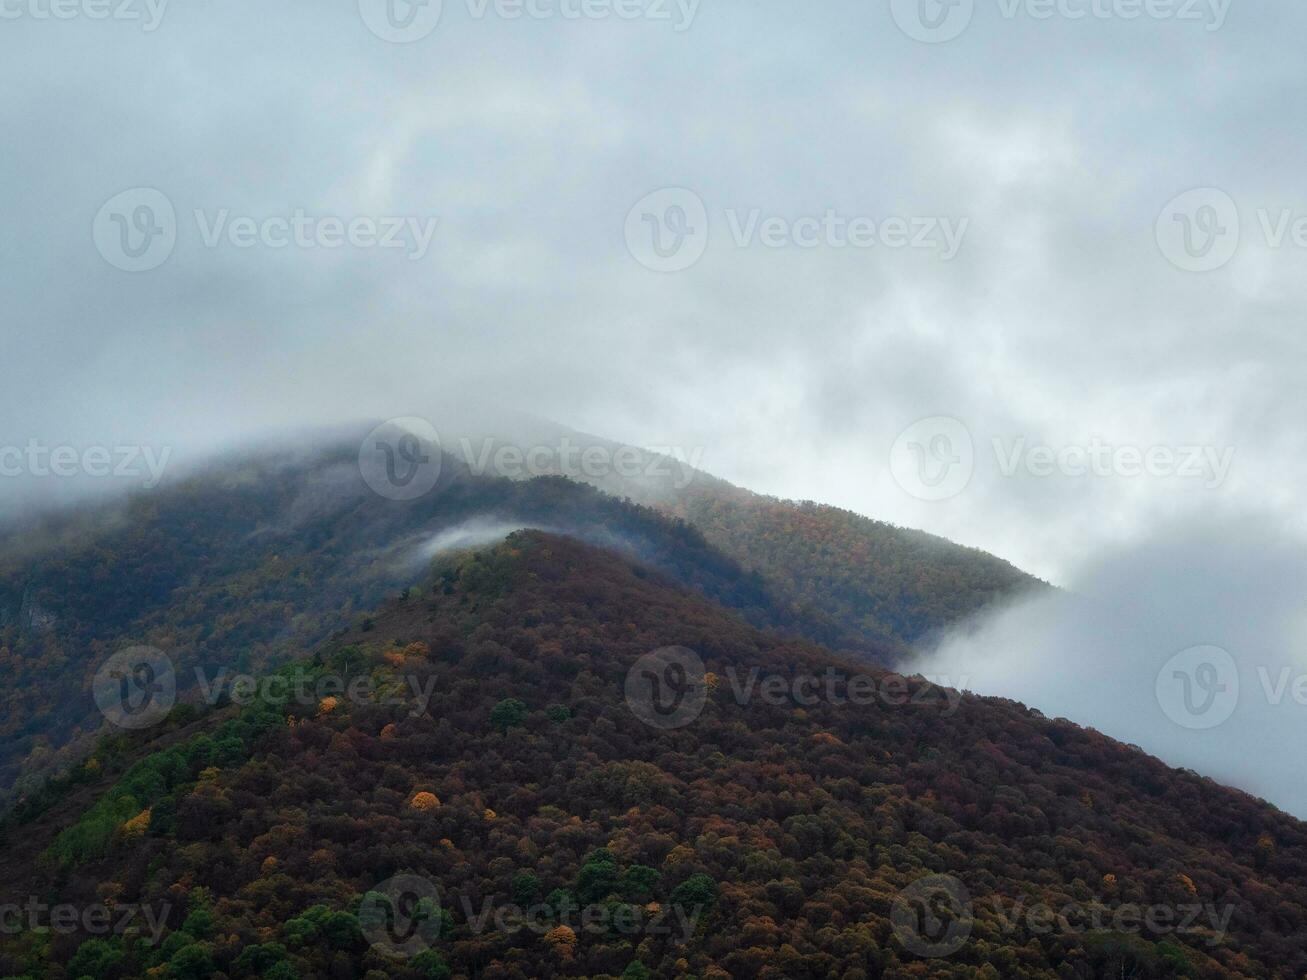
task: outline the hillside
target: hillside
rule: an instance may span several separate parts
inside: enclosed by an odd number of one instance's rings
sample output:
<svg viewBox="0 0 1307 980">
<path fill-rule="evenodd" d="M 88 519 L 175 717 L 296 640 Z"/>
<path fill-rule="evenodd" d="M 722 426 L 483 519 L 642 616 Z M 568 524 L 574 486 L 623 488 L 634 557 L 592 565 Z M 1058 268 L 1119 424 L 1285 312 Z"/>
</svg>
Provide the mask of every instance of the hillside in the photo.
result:
<svg viewBox="0 0 1307 980">
<path fill-rule="evenodd" d="M 559 466 L 556 478 L 513 479 L 486 463 L 507 441 L 457 436 L 451 420 L 438 485 L 411 502 L 387 499 L 368 490 L 356 462 L 363 432 L 313 433 L 292 453 L 278 447 L 217 458 L 193 474 L 120 501 L 46 514 L 40 521 L 0 530 L 0 809 L 83 757 L 100 731 L 89 688 L 94 671 L 119 648 L 139 644 L 167 647 L 178 661 L 180 683 L 189 688 L 196 672 L 266 670 L 354 621 L 385 595 L 415 581 L 442 540 L 494 540 L 518 526 L 555 530 L 627 552 L 737 612 L 754 625 L 782 630 L 886 664 L 897 662 L 913 642 L 1035 582 L 995 557 L 828 507 L 777 501 L 755 495 L 691 468 L 670 468 L 667 476 L 598 478 Z M 629 448 L 545 423 L 514 419 L 518 444 L 555 447 L 567 440 L 613 454 Z M 662 473 L 641 450 L 639 472 Z"/>
<path fill-rule="evenodd" d="M 199 718 L 180 708 L 164 724 L 102 744 L 91 761 L 3 830 L 4 895 L 149 910 L 161 943 L 56 930 L 0 938 L 0 975 L 130 977 L 619 977 L 1299 977 L 1307 967 L 1307 826 L 1259 802 L 1078 727 L 1001 700 L 963 696 L 852 663 L 805 642 L 763 631 L 633 559 L 541 532 L 520 532 L 498 547 L 440 562 L 431 579 L 281 674 L 311 679 L 308 696 L 281 703 L 270 695 Z M 707 672 L 665 670 L 647 656 L 671 644 L 694 653 Z M 674 685 L 676 702 L 646 686 L 653 678 Z M 833 678 L 815 692 L 800 677 Z"/>
<path fill-rule="evenodd" d="M 383 597 L 422 578 L 434 550 L 467 540 L 496 540 L 517 527 L 540 527 L 566 532 L 634 556 L 753 622 L 849 646 L 872 658 L 890 659 L 894 652 L 878 640 L 849 635 L 828 620 L 796 610 L 686 524 L 563 478 L 518 481 L 472 474 L 448 457 L 438 487 L 415 501 L 388 500 L 367 489 L 357 464 L 357 443 L 294 458 L 264 454 L 219 461 L 179 482 L 111 504 L 48 515 L 43 523 L 0 534 L 0 800 L 39 789 L 41 780 L 80 760 L 93 743 L 102 720 L 91 698 L 91 676 L 118 649 L 142 643 L 170 650 L 183 692 L 195 687 L 197 672 L 268 670 L 360 618 Z"/>
<path fill-rule="evenodd" d="M 913 644 L 993 604 L 1028 590 L 1047 588 L 1046 584 L 994 555 L 918 530 L 888 524 L 843 509 L 807 501 L 781 500 L 738 487 L 693 466 L 696 454 L 682 447 L 670 456 L 627 446 L 538 419 L 518 418 L 498 423 L 516 435 L 490 440 L 450 435 L 448 444 L 474 459 L 491 459 L 499 447 L 513 446 L 523 453 L 543 448 L 547 471 L 587 482 L 611 495 L 647 505 L 696 526 L 713 546 L 763 577 L 773 592 L 810 616 L 827 620 L 847 636 L 874 638 L 887 645 Z M 639 462 L 622 475 L 606 469 L 588 472 L 575 456 L 568 460 L 558 448 L 567 445 L 599 448 L 609 459 L 624 451 L 638 453 Z"/>
</svg>

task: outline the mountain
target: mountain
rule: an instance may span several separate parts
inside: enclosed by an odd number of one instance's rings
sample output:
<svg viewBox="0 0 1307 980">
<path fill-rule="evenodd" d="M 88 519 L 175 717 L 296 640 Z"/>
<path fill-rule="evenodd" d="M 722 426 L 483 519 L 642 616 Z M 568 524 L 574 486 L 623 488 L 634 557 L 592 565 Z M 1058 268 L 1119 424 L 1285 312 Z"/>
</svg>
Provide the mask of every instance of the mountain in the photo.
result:
<svg viewBox="0 0 1307 980">
<path fill-rule="evenodd" d="M 548 451 L 535 471 L 504 465 L 504 439 L 447 435 L 436 484 L 414 500 L 391 499 L 370 488 L 358 462 L 367 427 L 294 440 L 294 451 L 280 446 L 222 456 L 148 493 L 77 509 L 62 509 L 0 531 L 0 804 L 38 790 L 43 780 L 80 761 L 98 736 L 102 720 L 90 695 L 93 676 L 117 650 L 141 644 L 166 649 L 177 662 L 183 693 L 193 693 L 195 671 L 264 670 L 285 662 L 361 616 L 387 594 L 417 580 L 437 550 L 496 539 L 521 526 L 555 530 L 628 553 L 760 626 L 786 631 L 887 665 L 901 660 L 913 640 L 1034 582 L 996 558 L 818 505 L 796 505 L 757 497 L 687 466 L 666 470 L 654 455 L 547 425 L 517 421 L 520 454 L 568 440 L 610 461 L 627 452 L 638 465 L 621 472 L 551 464 Z"/>
<path fill-rule="evenodd" d="M 110 908 L 131 934 L 95 935 L 65 927 L 0 935 L 0 975 L 28 977 L 513 978 L 553 976 L 714 978 L 927 977 L 1300 977 L 1307 966 L 1307 826 L 1258 801 L 1077 726 L 1002 700 L 949 692 L 763 629 L 635 558 L 558 535 L 524 530 L 493 547 L 438 557 L 430 577 L 300 660 L 202 710 L 179 705 L 157 724 L 103 741 L 88 761 L 14 814 L 0 832 L 4 892 L 38 907 Z"/>
<path fill-rule="evenodd" d="M 196 672 L 263 670 L 284 662 L 361 617 L 385 595 L 419 579 L 436 550 L 479 540 L 497 540 L 516 527 L 556 529 L 633 555 L 756 623 L 828 638 L 836 632 L 772 596 L 760 579 L 711 547 L 694 528 L 640 506 L 614 499 L 580 483 L 554 478 L 519 481 L 470 474 L 451 463 L 443 467 L 438 487 L 411 502 L 387 499 L 368 489 L 357 465 L 357 443 L 296 459 L 261 455 L 215 464 L 166 489 L 87 512 L 58 511 L 38 526 L 12 530 L 0 547 L 0 789 L 29 792 L 89 751 L 103 720 L 91 696 L 91 678 L 113 653 L 141 643 L 165 649 L 176 661 L 182 690 L 194 689 Z M 891 648 L 855 638 L 855 645 L 868 657 L 889 659 Z"/>
<path fill-rule="evenodd" d="M 494 429 L 513 432 L 513 436 L 487 436 L 484 423 L 470 426 L 452 419 L 444 434 L 446 448 L 476 470 L 495 471 L 498 454 L 510 449 L 535 465 L 512 468 L 511 473 L 561 475 L 594 485 L 608 494 L 650 506 L 697 527 L 714 547 L 763 577 L 774 592 L 811 617 L 822 618 L 848 637 L 875 638 L 888 645 L 914 644 L 998 602 L 1047 585 L 1000 558 L 919 530 L 900 527 L 815 502 L 780 500 L 737 487 L 694 466 L 701 454 L 692 447 L 663 447 L 662 451 L 638 449 L 537 418 L 513 415 L 495 422 Z M 594 452 L 594 465 L 588 467 L 584 451 Z"/>
</svg>

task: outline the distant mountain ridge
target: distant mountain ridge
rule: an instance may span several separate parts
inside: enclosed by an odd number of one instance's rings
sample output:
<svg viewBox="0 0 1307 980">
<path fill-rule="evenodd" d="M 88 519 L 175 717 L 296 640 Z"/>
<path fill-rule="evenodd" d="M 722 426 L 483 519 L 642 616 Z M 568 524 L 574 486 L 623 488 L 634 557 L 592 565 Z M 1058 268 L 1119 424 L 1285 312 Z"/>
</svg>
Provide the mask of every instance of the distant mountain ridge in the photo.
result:
<svg viewBox="0 0 1307 980">
<path fill-rule="evenodd" d="M 357 460 L 367 425 L 298 440 L 294 452 L 272 448 L 220 457 L 145 494 L 41 515 L 39 521 L 0 533 L 0 797 L 20 796 L 81 758 L 93 743 L 102 720 L 90 699 L 91 676 L 116 650 L 141 643 L 167 649 L 187 671 L 264 670 L 293 658 L 422 575 L 432 548 L 490 543 L 516 527 L 541 527 L 629 553 L 759 626 L 783 630 L 884 663 L 900 659 L 912 641 L 1032 582 L 996 558 L 817 505 L 793 505 L 758 497 L 675 461 L 667 476 L 599 478 L 580 470 L 571 474 L 599 489 L 519 469 L 500 476 L 502 439 L 478 437 L 465 448 L 450 430 L 437 486 L 410 502 L 382 498 L 366 486 Z M 528 450 L 567 439 L 596 452 L 632 454 L 637 474 L 656 471 L 645 452 L 547 425 L 518 439 Z"/>
<path fill-rule="evenodd" d="M 536 469 L 588 482 L 609 494 L 651 506 L 700 528 L 711 544 L 762 576 L 778 594 L 816 614 L 832 618 L 846 630 L 891 644 L 915 644 L 999 601 L 1049 586 L 1003 559 L 922 531 L 900 527 L 824 504 L 768 497 L 733 485 L 696 467 L 700 453 L 692 447 L 662 447 L 662 451 L 636 448 L 539 419 L 517 418 L 511 424 L 520 433 L 511 438 L 476 438 L 451 433 L 450 444 L 489 467 L 500 449 L 512 445 L 524 455 L 539 449 Z M 607 462 L 626 449 L 641 455 L 623 474 Z M 601 449 L 599 472 L 588 472 L 580 457 L 581 448 Z M 565 460 L 563 445 L 573 448 Z"/>
</svg>

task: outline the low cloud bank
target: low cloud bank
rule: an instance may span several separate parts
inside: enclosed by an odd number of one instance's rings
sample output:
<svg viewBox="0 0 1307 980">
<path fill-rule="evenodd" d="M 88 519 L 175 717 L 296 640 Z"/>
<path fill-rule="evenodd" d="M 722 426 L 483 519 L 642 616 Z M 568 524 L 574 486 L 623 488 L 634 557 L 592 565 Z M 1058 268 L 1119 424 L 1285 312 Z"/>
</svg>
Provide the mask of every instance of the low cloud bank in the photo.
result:
<svg viewBox="0 0 1307 980">
<path fill-rule="evenodd" d="M 926 675 L 967 676 L 970 690 L 1017 699 L 1052 716 L 1062 716 L 1143 748 L 1174 766 L 1189 768 L 1262 797 L 1300 818 L 1307 818 L 1307 752 L 1301 751 L 1307 722 L 1307 546 L 1259 519 L 1175 525 L 1136 545 L 1096 558 L 1063 591 L 1032 596 L 983 616 L 947 634 L 911 668 Z"/>
</svg>

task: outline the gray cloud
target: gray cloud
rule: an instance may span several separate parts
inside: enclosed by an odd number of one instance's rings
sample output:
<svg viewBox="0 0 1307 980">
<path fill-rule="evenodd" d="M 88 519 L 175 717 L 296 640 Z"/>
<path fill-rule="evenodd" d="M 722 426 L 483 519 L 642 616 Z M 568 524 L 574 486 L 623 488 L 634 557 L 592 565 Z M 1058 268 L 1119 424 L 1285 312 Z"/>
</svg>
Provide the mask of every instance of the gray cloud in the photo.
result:
<svg viewBox="0 0 1307 980">
<path fill-rule="evenodd" d="M 1287 523 L 1302 524 L 1290 495 L 1301 480 L 1304 249 L 1271 250 L 1256 240 L 1256 208 L 1307 208 L 1299 193 L 1303 132 L 1292 126 L 1304 71 L 1297 49 L 1307 11 L 1236 4 L 1219 31 L 1181 20 L 1003 17 L 1000 1 L 978 2 L 970 29 L 946 45 L 919 44 L 898 31 L 887 4 L 703 4 L 688 31 L 655 20 L 476 19 L 466 3 L 447 3 L 438 29 L 414 45 L 387 44 L 367 31 L 354 5 L 168 5 L 157 31 L 118 21 L 13 19 L 3 22 L 3 226 L 6 441 L 163 443 L 197 450 L 285 425 L 411 413 L 435 392 L 456 398 L 474 392 L 633 443 L 708 445 L 707 468 L 767 492 L 818 498 L 989 548 L 1055 580 L 1070 576 L 1087 543 L 1128 540 L 1191 496 L 1143 480 L 1009 481 L 979 472 L 964 495 L 927 506 L 889 480 L 885 456 L 897 433 L 921 416 L 961 418 L 978 438 L 1236 445 L 1239 460 L 1229 482 L 1194 506 L 1265 493 Z M 439 218 L 431 250 L 420 262 L 379 248 L 205 248 L 193 212 L 262 218 L 304 210 L 318 216 Z M 952 217 L 971 222 L 953 262 L 926 250 L 735 247 L 725 214 Z M 1162 259 L 1151 230 L 1163 204 L 1182 190 L 1221 186 L 1241 203 L 1247 240 L 1229 267 L 1203 276 L 1180 272 Z M 656 275 L 633 261 L 622 238 L 626 211 L 648 191 L 690 187 L 707 203 L 712 233 L 704 259 L 682 274 Z M 180 224 L 175 254 L 154 272 L 124 274 L 95 253 L 89 228 L 99 208 L 115 194 L 139 186 L 159 188 L 175 205 Z"/>
<path fill-rule="evenodd" d="M 1302 583 L 1307 580 L 1307 550 L 1301 540 L 1288 540 L 1264 519 L 1225 517 L 1217 522 L 1170 525 L 1140 545 L 1099 555 L 1082 570 L 1070 590 L 1026 600 L 954 631 L 913 669 L 967 680 L 965 686 L 978 692 L 1012 698 L 1136 744 L 1173 765 L 1190 768 L 1263 797 L 1295 815 L 1307 818 L 1307 759 L 1293 750 L 1307 730 L 1307 620 L 1302 599 Z M 1176 658 L 1194 647 L 1209 649 Z"/>
</svg>

